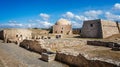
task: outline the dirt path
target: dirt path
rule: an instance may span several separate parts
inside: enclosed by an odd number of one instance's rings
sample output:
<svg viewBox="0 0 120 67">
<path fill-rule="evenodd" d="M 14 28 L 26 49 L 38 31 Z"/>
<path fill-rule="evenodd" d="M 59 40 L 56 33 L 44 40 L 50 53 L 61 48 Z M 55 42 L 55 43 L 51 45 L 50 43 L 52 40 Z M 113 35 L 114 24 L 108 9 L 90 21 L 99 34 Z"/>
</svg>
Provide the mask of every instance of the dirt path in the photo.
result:
<svg viewBox="0 0 120 67">
<path fill-rule="evenodd" d="M 4 65 L 6 67 L 67 67 L 69 66 L 56 61 L 50 62 L 49 63 L 41 60 L 39 59 L 41 56 L 39 54 L 32 52 L 29 51 L 20 47 L 19 46 L 12 43 L 7 44 L 9 43 L 2 43 L 2 41 L 0 41 L 0 58 L 1 62 L 0 60 L 0 65 Z M 2 66 L 0 66 L 0 67 L 4 67 Z"/>
</svg>

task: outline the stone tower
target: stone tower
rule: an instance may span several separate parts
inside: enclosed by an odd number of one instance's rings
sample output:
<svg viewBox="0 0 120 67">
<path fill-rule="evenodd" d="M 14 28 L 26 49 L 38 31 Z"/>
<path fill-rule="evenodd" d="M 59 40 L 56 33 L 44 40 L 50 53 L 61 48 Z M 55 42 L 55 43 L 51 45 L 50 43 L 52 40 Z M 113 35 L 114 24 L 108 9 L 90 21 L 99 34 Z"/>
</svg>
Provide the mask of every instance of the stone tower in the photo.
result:
<svg viewBox="0 0 120 67">
<path fill-rule="evenodd" d="M 81 37 L 90 38 L 105 38 L 115 34 L 119 34 L 119 28 L 120 24 L 116 22 L 104 20 L 98 19 L 96 20 L 92 20 L 84 21 L 83 26 L 81 30 Z"/>
</svg>

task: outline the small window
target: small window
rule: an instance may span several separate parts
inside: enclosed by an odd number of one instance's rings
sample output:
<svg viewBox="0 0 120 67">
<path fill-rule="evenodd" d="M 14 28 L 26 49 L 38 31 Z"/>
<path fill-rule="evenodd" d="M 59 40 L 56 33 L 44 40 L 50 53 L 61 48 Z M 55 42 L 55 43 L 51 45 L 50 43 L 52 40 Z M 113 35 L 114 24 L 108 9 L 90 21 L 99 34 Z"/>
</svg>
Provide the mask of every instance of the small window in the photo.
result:
<svg viewBox="0 0 120 67">
<path fill-rule="evenodd" d="M 57 33 L 57 31 L 54 32 Z"/>
<path fill-rule="evenodd" d="M 18 35 L 15 36 L 18 37 Z"/>
<path fill-rule="evenodd" d="M 22 35 L 19 36 L 22 37 Z"/>
<path fill-rule="evenodd" d="M 63 31 L 60 32 L 63 33 Z"/>
<path fill-rule="evenodd" d="M 90 24 L 91 27 L 93 27 L 93 24 Z"/>
</svg>

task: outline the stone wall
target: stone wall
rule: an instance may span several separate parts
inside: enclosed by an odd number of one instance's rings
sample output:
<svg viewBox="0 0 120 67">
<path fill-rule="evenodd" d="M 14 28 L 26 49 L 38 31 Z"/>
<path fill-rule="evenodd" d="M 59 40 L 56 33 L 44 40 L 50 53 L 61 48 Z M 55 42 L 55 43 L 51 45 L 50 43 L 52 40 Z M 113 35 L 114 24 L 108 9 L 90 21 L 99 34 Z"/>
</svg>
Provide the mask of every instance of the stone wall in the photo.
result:
<svg viewBox="0 0 120 67">
<path fill-rule="evenodd" d="M 101 25 L 100 20 L 90 20 L 88 21 L 84 21 L 83 28 L 82 26 L 81 33 L 81 37 L 92 38 L 101 38 L 102 36 Z"/>
<path fill-rule="evenodd" d="M 54 25 L 53 28 L 53 33 L 56 34 L 72 34 L 72 26 L 70 25 Z"/>
<path fill-rule="evenodd" d="M 87 41 L 88 46 L 89 45 L 100 46 L 102 46 L 112 48 L 112 50 L 119 51 L 120 51 L 120 43 L 112 42 L 99 41 Z"/>
<path fill-rule="evenodd" d="M 33 33 L 29 30 L 25 29 L 4 29 L 3 32 L 3 36 L 2 36 L 4 41 L 7 42 L 5 41 L 12 40 L 16 40 L 14 41 L 19 40 L 30 39 L 31 37 L 31 33 Z"/>
<path fill-rule="evenodd" d="M 85 58 L 85 57 L 78 53 L 76 53 L 73 51 L 66 51 L 68 52 L 64 51 L 60 51 L 62 52 L 57 52 L 56 56 L 56 60 L 66 63 L 71 66 L 73 67 L 116 67 L 118 66 L 110 63 L 109 63 L 98 60 L 89 60 Z M 93 65 L 94 65 L 95 66 L 93 66 Z"/>
<path fill-rule="evenodd" d="M 99 41 L 87 41 L 87 44 L 90 45 L 99 46 L 103 46 L 112 48 L 114 43 L 113 42 L 109 42 Z"/>
<path fill-rule="evenodd" d="M 103 20 L 101 20 L 102 31 L 103 37 L 104 38 L 111 36 L 115 34 L 119 34 L 119 32 L 116 22 L 109 21 Z"/>
</svg>

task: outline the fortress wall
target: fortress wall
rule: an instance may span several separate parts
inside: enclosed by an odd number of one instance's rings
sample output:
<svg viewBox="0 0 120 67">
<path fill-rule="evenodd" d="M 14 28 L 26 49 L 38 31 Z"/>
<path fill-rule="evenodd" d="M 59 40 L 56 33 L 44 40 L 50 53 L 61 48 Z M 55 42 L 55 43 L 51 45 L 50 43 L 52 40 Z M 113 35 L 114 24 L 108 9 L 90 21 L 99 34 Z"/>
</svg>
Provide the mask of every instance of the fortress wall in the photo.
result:
<svg viewBox="0 0 120 67">
<path fill-rule="evenodd" d="M 115 34 L 119 34 L 119 32 L 116 22 L 109 21 L 103 20 L 101 20 L 102 27 L 102 31 L 103 37 L 104 38 L 111 36 Z"/>
<path fill-rule="evenodd" d="M 84 22 L 81 32 L 81 37 L 95 38 L 101 38 L 102 36 L 101 25 L 100 20 L 91 20 L 87 21 L 84 21 Z"/>
</svg>

